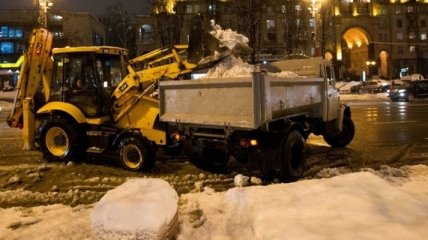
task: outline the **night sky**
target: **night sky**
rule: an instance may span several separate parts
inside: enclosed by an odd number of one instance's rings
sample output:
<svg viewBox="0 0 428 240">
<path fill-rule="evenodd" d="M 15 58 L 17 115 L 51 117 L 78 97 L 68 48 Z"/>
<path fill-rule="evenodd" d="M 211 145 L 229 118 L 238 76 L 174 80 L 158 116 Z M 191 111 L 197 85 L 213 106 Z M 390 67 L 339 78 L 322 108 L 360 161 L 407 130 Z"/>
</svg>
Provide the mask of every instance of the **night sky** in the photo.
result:
<svg viewBox="0 0 428 240">
<path fill-rule="evenodd" d="M 53 4 L 53 8 L 62 10 L 71 11 L 75 11 L 90 12 L 94 14 L 99 14 L 105 12 L 108 6 L 113 5 L 116 3 L 121 2 L 130 13 L 137 14 L 146 14 L 150 13 L 150 7 L 151 0 L 52 0 Z M 33 4 L 39 0 L 0 0 L 0 10 L 26 10 L 35 9 L 37 6 Z"/>
</svg>

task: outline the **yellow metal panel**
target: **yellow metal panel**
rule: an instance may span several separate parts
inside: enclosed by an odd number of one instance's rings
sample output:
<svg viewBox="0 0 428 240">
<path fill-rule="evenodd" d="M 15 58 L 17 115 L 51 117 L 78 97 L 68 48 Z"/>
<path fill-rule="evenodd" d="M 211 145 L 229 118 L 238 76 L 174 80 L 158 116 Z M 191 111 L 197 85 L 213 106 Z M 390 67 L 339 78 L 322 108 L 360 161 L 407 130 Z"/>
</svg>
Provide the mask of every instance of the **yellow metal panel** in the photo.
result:
<svg viewBox="0 0 428 240">
<path fill-rule="evenodd" d="M 53 111 L 59 111 L 64 112 L 68 114 L 74 118 L 78 123 L 86 123 L 87 119 L 81 110 L 75 106 L 69 103 L 61 102 L 49 102 L 38 110 L 36 114 L 40 114 L 49 113 Z"/>
<path fill-rule="evenodd" d="M 138 101 L 124 116 L 120 118 L 116 124 L 116 127 L 121 128 L 135 128 L 140 130 L 145 137 L 159 145 L 166 145 L 166 133 L 161 130 L 153 129 L 156 120 L 159 114 L 158 101 L 154 99 L 148 97 L 144 97 Z"/>
</svg>

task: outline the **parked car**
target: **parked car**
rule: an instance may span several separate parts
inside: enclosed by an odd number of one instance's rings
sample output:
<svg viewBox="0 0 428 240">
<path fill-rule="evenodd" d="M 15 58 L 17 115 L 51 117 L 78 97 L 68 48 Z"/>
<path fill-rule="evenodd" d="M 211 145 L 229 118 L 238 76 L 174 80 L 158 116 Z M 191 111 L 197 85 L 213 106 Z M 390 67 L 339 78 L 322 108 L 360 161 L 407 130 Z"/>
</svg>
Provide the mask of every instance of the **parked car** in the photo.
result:
<svg viewBox="0 0 428 240">
<path fill-rule="evenodd" d="M 413 81 L 406 83 L 405 83 L 397 88 L 391 89 L 388 94 L 391 101 L 405 100 L 410 102 L 416 99 L 417 98 L 428 98 L 428 80 L 421 80 L 417 81 Z"/>
<path fill-rule="evenodd" d="M 375 93 L 379 90 L 380 84 L 376 81 L 366 81 L 351 87 L 350 89 L 351 93 Z"/>
</svg>

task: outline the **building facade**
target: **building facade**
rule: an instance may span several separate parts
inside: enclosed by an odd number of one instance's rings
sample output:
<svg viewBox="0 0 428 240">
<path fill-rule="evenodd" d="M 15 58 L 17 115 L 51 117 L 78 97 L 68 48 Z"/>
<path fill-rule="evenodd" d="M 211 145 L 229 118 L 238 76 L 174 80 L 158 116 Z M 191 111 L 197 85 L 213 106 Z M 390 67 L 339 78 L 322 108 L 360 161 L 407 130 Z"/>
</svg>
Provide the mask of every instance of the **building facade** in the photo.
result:
<svg viewBox="0 0 428 240">
<path fill-rule="evenodd" d="M 26 45 L 33 28 L 41 26 L 38 22 L 39 15 L 39 11 L 0 11 L 0 88 L 1 90 L 8 81 L 11 86 L 15 86 L 19 71 L 20 65 L 22 61 L 21 57 L 26 49 Z M 48 19 L 48 29 L 53 35 L 54 39 L 53 46 L 58 47 L 84 45 L 100 45 L 104 44 L 105 34 L 104 26 L 90 13 L 78 12 L 50 12 Z"/>
<path fill-rule="evenodd" d="M 343 79 L 363 79 L 375 75 L 387 79 L 398 78 L 407 74 L 419 73 L 428 78 L 428 0 L 267 0 L 263 1 L 257 0 L 236 1 L 220 0 L 203 1 L 199 0 L 177 0 L 171 2 L 175 4 L 171 14 L 175 15 L 175 20 L 169 24 L 175 24 L 180 31 L 180 43 L 187 43 L 188 31 L 188 25 L 191 17 L 199 13 L 206 17 L 206 21 L 213 19 L 224 28 L 228 28 L 244 33 L 242 23 L 249 25 L 251 21 L 257 18 L 257 40 L 255 44 L 259 61 L 296 56 L 322 56 L 337 63 L 339 77 Z M 137 55 L 154 49 L 162 45 L 159 36 L 162 32 L 157 31 L 161 19 L 156 12 L 152 16 L 136 16 L 137 46 Z M 253 3 L 253 12 L 260 10 L 260 15 L 254 14 L 253 19 L 239 13 L 237 6 L 238 2 L 246 3 L 246 8 Z"/>
</svg>

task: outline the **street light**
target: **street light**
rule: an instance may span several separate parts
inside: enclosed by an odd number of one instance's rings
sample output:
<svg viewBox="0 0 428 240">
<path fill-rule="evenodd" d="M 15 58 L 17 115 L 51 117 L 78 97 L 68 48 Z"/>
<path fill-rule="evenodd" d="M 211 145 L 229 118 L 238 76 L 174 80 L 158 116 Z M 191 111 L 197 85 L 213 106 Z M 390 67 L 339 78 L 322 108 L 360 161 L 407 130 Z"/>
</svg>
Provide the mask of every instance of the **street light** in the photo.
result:
<svg viewBox="0 0 428 240">
<path fill-rule="evenodd" d="M 317 39 L 317 21 L 319 21 L 319 13 L 321 6 L 321 0 L 310 0 L 311 2 L 311 6 L 309 9 L 312 14 L 313 26 L 313 37 L 314 51 L 313 55 L 317 56 L 318 55 L 317 50 L 319 46 Z"/>
<path fill-rule="evenodd" d="M 38 0 L 39 4 L 39 24 L 40 24 L 45 28 L 47 28 L 47 21 L 48 17 L 47 13 L 49 8 L 53 6 L 52 0 Z"/>
</svg>

